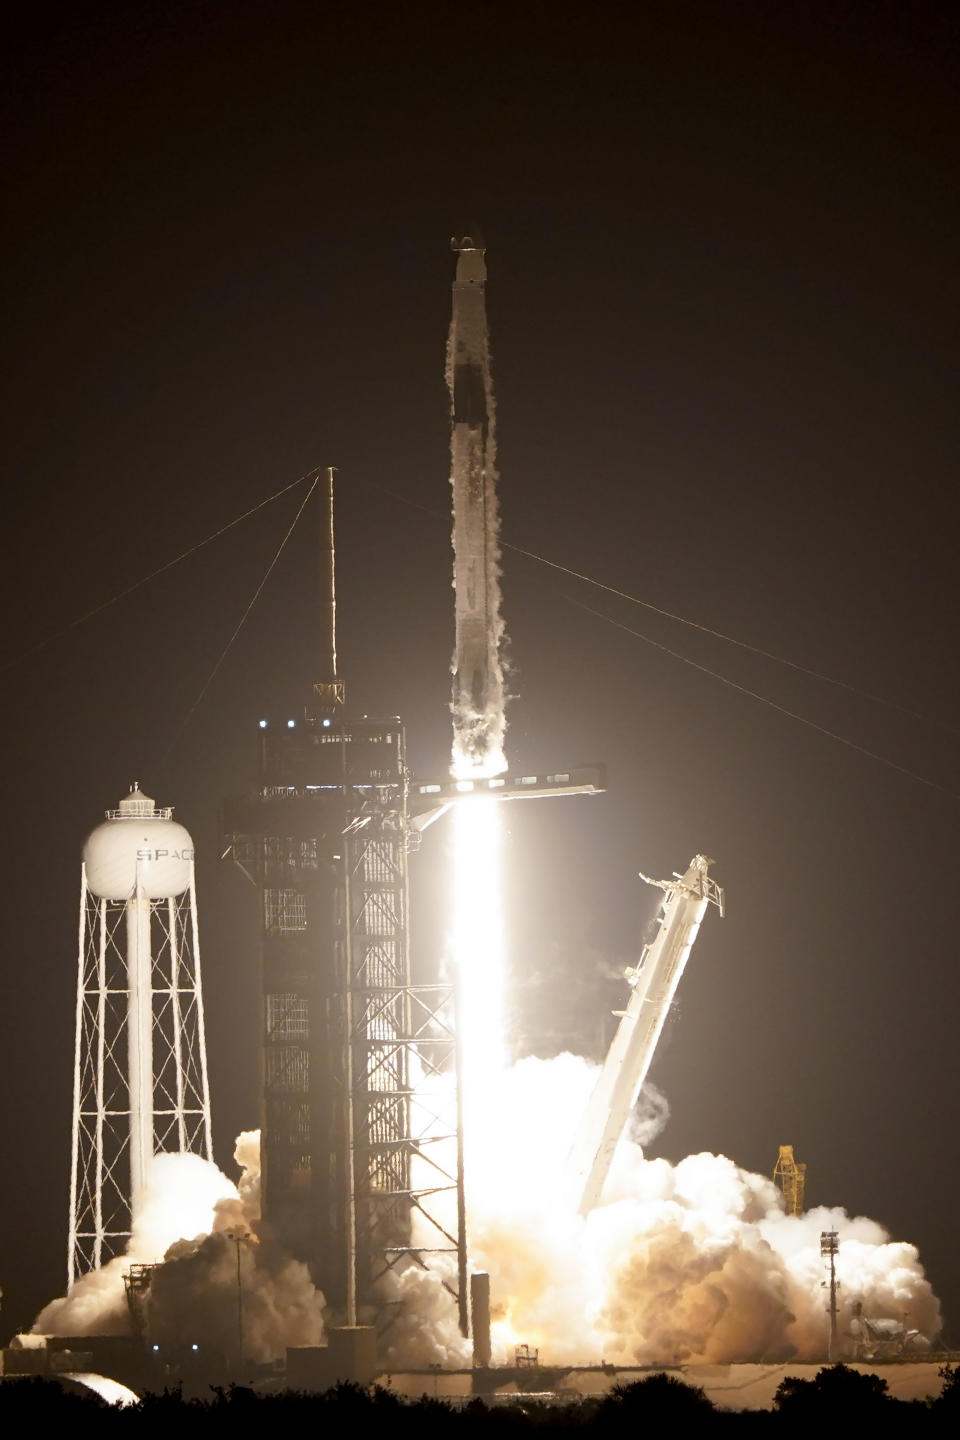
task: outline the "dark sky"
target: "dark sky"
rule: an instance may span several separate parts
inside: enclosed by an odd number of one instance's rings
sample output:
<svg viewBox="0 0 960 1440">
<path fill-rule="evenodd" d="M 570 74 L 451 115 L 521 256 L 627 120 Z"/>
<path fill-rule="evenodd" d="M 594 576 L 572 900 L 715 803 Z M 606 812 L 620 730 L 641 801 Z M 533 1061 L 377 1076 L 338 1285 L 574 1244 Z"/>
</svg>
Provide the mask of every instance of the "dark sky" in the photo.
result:
<svg viewBox="0 0 960 1440">
<path fill-rule="evenodd" d="M 611 789 L 603 799 L 519 806 L 509 812 L 513 965 L 545 1032 L 563 1025 L 550 994 L 603 992 L 611 968 L 635 955 L 652 901 L 635 872 L 669 873 L 705 850 L 728 894 L 728 919 L 708 918 L 653 1076 L 673 1108 L 659 1154 L 714 1149 L 763 1172 L 786 1141 L 809 1163 L 809 1198 L 871 1215 L 917 1245 L 960 1335 L 960 1273 L 955 1242 L 957 956 L 954 863 L 959 807 L 956 623 L 957 14 L 949 5 L 663 5 L 626 8 L 170 4 L 31 8 L 4 36 L 4 633 L 10 662 L 52 635 L 52 643 L 4 672 L 5 872 L 0 1013 L 3 1332 L 22 1326 L 61 1285 L 65 1255 L 77 900 L 82 837 L 137 777 L 197 838 L 216 1146 L 227 1165 L 234 1133 L 256 1122 L 255 921 L 251 891 L 219 857 L 218 802 L 252 777 L 256 717 L 297 711 L 311 676 L 311 531 L 298 529 L 238 642 L 185 730 L 181 724 L 295 513 L 296 491 L 113 608 L 65 634 L 63 628 L 313 466 L 337 463 L 341 665 L 357 710 L 402 714 L 418 774 L 445 766 L 452 618 L 443 360 L 452 273 L 448 236 L 479 224 L 487 243 L 505 540 L 920 714 L 917 720 L 652 615 L 510 552 L 503 566 L 514 695 L 508 749 L 520 769 L 606 760 Z M 935 782 L 933 789 L 835 742 L 583 611 L 582 603 Z M 414 863 L 420 965 L 436 943 L 444 858 L 439 830 Z"/>
</svg>

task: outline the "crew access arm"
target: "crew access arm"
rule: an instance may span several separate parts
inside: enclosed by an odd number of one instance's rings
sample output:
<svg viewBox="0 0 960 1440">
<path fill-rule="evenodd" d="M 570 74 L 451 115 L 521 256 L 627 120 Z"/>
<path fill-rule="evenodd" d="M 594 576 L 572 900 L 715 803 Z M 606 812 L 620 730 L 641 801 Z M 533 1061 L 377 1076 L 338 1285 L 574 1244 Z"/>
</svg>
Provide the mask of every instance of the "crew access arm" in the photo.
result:
<svg viewBox="0 0 960 1440">
<path fill-rule="evenodd" d="M 686 873 L 669 881 L 655 881 L 640 875 L 647 883 L 658 886 L 664 893 L 656 937 L 645 947 L 637 968 L 626 971 L 632 990 L 593 1093 L 581 1121 L 568 1158 L 569 1190 L 581 1214 L 586 1214 L 599 1203 L 615 1150 L 638 1098 L 693 943 L 710 902 L 724 914 L 724 893 L 708 874 L 709 860 L 700 854 L 693 859 Z"/>
</svg>

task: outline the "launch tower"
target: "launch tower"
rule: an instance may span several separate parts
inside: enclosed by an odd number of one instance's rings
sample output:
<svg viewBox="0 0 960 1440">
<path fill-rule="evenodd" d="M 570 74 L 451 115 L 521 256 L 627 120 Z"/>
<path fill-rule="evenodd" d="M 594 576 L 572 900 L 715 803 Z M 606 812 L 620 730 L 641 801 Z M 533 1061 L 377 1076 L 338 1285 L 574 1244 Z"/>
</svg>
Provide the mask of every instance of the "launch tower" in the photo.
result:
<svg viewBox="0 0 960 1440">
<path fill-rule="evenodd" d="M 263 1215 L 266 1227 L 290 1253 L 306 1261 L 341 1325 L 389 1323 L 389 1271 L 413 1263 L 426 1267 L 439 1253 L 465 1329 L 467 1303 L 462 1228 L 434 1218 L 434 1206 L 460 1196 L 448 1209 L 462 1217 L 462 1189 L 458 1137 L 413 1095 L 419 1077 L 454 1069 L 455 1050 L 450 986 L 413 987 L 410 977 L 407 852 L 419 838 L 409 821 L 404 729 L 398 718 L 349 717 L 336 663 L 333 527 L 333 470 L 327 472 L 320 530 L 322 671 L 305 717 L 260 720 L 258 780 L 254 794 L 226 802 L 225 825 L 230 853 L 258 888 L 262 931 L 262 1116 Z"/>
</svg>

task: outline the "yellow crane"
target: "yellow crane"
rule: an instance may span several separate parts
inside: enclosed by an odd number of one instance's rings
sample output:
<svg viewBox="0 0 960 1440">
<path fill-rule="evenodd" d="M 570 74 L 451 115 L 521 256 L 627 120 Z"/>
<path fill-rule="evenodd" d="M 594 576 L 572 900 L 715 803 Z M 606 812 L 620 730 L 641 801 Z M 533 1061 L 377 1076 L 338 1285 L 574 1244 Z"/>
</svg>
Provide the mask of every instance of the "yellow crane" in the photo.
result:
<svg viewBox="0 0 960 1440">
<path fill-rule="evenodd" d="M 805 1185 L 806 1163 L 795 1161 L 793 1145 L 781 1145 L 773 1174 L 773 1178 L 783 1194 L 787 1214 L 799 1215 L 803 1213 Z"/>
</svg>

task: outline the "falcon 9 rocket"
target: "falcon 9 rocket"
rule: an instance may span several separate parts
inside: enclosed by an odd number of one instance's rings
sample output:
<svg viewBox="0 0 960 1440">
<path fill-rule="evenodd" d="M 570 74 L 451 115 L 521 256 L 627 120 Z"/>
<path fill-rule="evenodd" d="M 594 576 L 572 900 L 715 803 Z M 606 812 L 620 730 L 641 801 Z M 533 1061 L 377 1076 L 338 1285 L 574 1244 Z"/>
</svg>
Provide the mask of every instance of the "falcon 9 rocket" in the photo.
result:
<svg viewBox="0 0 960 1440">
<path fill-rule="evenodd" d="M 496 490 L 494 407 L 485 303 L 485 249 L 468 236 L 450 241 L 457 258 L 446 374 L 451 404 L 451 482 L 453 493 L 453 531 L 456 634 L 452 666 L 453 772 L 456 776 L 497 775 L 507 768 L 504 754 L 505 700 L 500 645 L 503 631 L 499 563 L 499 518 Z"/>
</svg>

